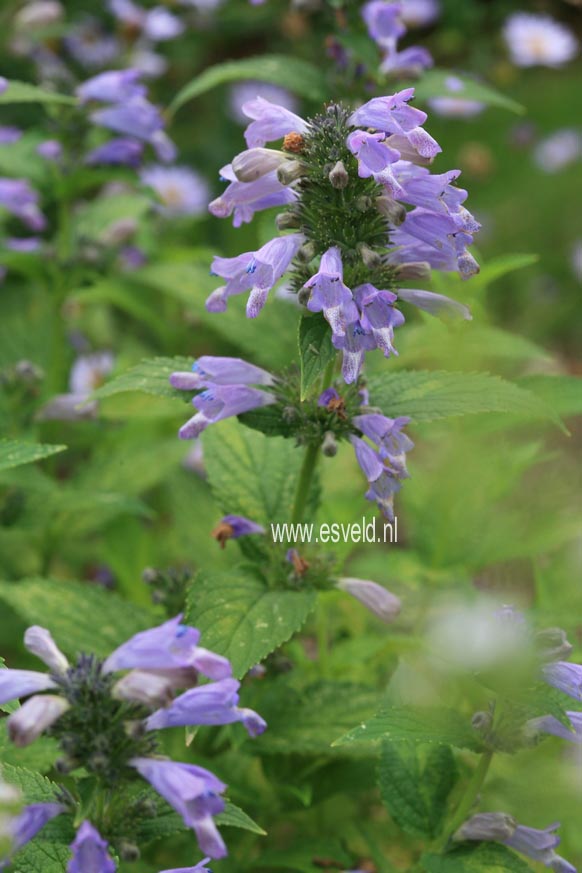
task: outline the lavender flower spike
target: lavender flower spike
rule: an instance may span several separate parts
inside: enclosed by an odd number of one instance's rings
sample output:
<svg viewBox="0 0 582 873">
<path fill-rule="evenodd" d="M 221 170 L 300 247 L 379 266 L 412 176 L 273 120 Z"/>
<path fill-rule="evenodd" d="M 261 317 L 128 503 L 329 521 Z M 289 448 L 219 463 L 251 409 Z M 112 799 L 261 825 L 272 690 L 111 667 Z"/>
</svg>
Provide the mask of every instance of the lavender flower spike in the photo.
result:
<svg viewBox="0 0 582 873">
<path fill-rule="evenodd" d="M 117 867 L 108 853 L 108 844 L 90 822 L 84 821 L 78 830 L 74 841 L 71 846 L 73 856 L 67 868 L 67 873 L 115 873 Z"/>
<path fill-rule="evenodd" d="M 240 682 L 234 679 L 225 679 L 218 682 L 211 683 L 190 690 L 175 699 L 171 705 L 157 711 L 146 720 L 146 727 L 149 731 L 170 727 L 192 725 L 220 725 L 241 721 L 250 735 L 254 737 L 262 733 L 266 728 L 266 722 L 253 710 L 238 707 Z"/>
<path fill-rule="evenodd" d="M 105 661 L 103 667 L 104 672 L 115 672 L 119 670 L 134 669 L 151 671 L 180 670 L 191 666 L 212 679 L 223 679 L 231 676 L 231 667 L 227 659 L 209 652 L 198 646 L 200 635 L 198 629 L 182 624 L 182 614 L 156 627 L 136 634 L 112 653 Z"/>
<path fill-rule="evenodd" d="M 202 356 L 195 361 L 192 366 L 192 372 L 177 372 L 170 375 L 169 380 L 171 385 L 180 390 L 195 390 L 213 385 L 272 385 L 274 381 L 272 375 L 265 370 L 249 363 L 240 358 L 211 356 Z"/>
<path fill-rule="evenodd" d="M 7 721 L 8 734 L 12 742 L 18 747 L 24 747 L 30 744 L 35 740 L 49 727 L 55 722 L 70 708 L 70 704 L 64 697 L 49 694 L 43 695 L 38 694 L 32 697 L 13 713 L 9 717 Z"/>
<path fill-rule="evenodd" d="M 305 121 L 294 113 L 261 97 L 256 98 L 243 104 L 242 109 L 245 115 L 253 120 L 248 126 L 244 133 L 248 148 L 263 147 L 266 143 L 282 138 L 287 134 L 294 132 L 301 134 L 307 132 L 307 125 Z"/>
<path fill-rule="evenodd" d="M 348 577 L 344 577 L 337 582 L 336 587 L 341 590 L 347 592 L 358 600 L 386 624 L 392 621 L 400 614 L 401 600 L 382 586 L 372 581 Z"/>
<path fill-rule="evenodd" d="M 49 631 L 44 628 L 37 626 L 31 626 L 26 631 L 24 637 L 24 643 L 26 648 L 44 662 L 53 673 L 62 674 L 68 669 L 69 663 L 67 659 L 57 646 Z"/>
<path fill-rule="evenodd" d="M 557 662 L 545 665 L 542 669 L 543 677 L 549 684 L 577 700 L 582 701 L 582 665 L 578 664 L 573 664 L 562 661 Z"/>
<path fill-rule="evenodd" d="M 13 700 L 43 691 L 58 687 L 53 679 L 47 674 L 33 671 L 9 669 L 0 669 L 0 705 Z"/>
<path fill-rule="evenodd" d="M 226 785 L 208 771 L 198 766 L 160 759 L 148 758 L 134 758 L 129 762 L 182 817 L 186 826 L 195 829 L 201 850 L 212 858 L 222 858 L 227 854 L 226 847 L 212 818 L 224 810 L 224 801 L 219 795 L 226 789 Z"/>
</svg>

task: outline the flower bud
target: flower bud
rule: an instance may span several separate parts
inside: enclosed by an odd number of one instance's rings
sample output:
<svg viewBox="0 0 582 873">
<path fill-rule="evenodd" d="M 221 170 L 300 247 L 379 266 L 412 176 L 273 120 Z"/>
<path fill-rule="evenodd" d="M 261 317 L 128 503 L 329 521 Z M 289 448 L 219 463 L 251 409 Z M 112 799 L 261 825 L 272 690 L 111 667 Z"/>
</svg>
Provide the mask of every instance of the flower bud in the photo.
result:
<svg viewBox="0 0 582 873">
<path fill-rule="evenodd" d="M 536 643 L 540 657 L 549 661 L 567 659 L 571 654 L 573 647 L 567 640 L 566 632 L 563 629 L 556 627 L 539 630 L 536 635 Z"/>
<path fill-rule="evenodd" d="M 492 723 L 492 716 L 490 712 L 482 711 L 478 711 L 473 716 L 471 722 L 472 728 L 481 733 L 488 731 Z"/>
<path fill-rule="evenodd" d="M 299 217 L 292 212 L 288 211 L 277 215 L 275 221 L 278 230 L 295 229 L 300 227 L 300 222 Z"/>
<path fill-rule="evenodd" d="M 355 208 L 362 212 L 365 212 L 372 207 L 374 201 L 371 197 L 367 196 L 362 196 L 357 198 L 355 202 Z"/>
<path fill-rule="evenodd" d="M 357 599 L 380 619 L 387 623 L 393 621 L 399 614 L 401 607 L 401 600 L 378 583 L 370 581 L 347 577 L 343 577 L 336 584 L 337 588 L 350 594 Z"/>
<path fill-rule="evenodd" d="M 64 10 L 62 4 L 56 0 L 35 0 L 35 2 L 30 2 L 21 8 L 15 17 L 14 24 L 18 30 L 27 31 L 46 28 L 59 22 L 63 16 Z"/>
<path fill-rule="evenodd" d="M 380 195 L 376 200 L 376 205 L 381 214 L 385 216 L 394 226 L 398 226 L 402 224 L 406 217 L 406 210 L 404 206 L 392 198 L 387 195 Z"/>
<path fill-rule="evenodd" d="M 141 703 L 147 706 L 155 707 L 164 706 L 171 702 L 173 689 L 172 682 L 166 677 L 140 670 L 132 670 L 121 678 L 113 687 L 112 693 L 115 698 L 132 702 Z"/>
<path fill-rule="evenodd" d="M 420 261 L 418 262 L 412 262 L 396 265 L 394 269 L 396 278 L 399 280 L 415 280 L 428 281 L 431 277 L 431 268 L 429 262 Z"/>
<path fill-rule="evenodd" d="M 329 173 L 328 178 L 333 187 L 337 189 L 344 189 L 349 184 L 349 175 L 342 161 L 340 159 L 335 165 Z"/>
<path fill-rule="evenodd" d="M 305 174 L 306 165 L 299 161 L 289 160 L 279 166 L 277 173 L 277 177 L 280 183 L 286 186 L 291 184 Z"/>
<path fill-rule="evenodd" d="M 378 268 L 382 262 L 381 256 L 365 243 L 358 244 L 358 250 L 364 264 L 368 269 L 373 270 Z"/>
<path fill-rule="evenodd" d="M 8 733 L 11 740 L 16 746 L 21 747 L 27 746 L 35 740 L 49 727 L 55 722 L 70 708 L 70 704 L 62 696 L 48 695 L 36 695 L 30 698 L 17 710 L 7 720 Z"/>
<path fill-rule="evenodd" d="M 140 850 L 136 844 L 123 839 L 119 845 L 119 855 L 121 860 L 127 862 L 136 862 L 140 857 Z"/>
<path fill-rule="evenodd" d="M 232 170 L 239 181 L 247 183 L 254 181 L 271 171 L 283 165 L 284 162 L 288 162 L 289 158 L 282 152 L 271 149 L 258 147 L 243 151 L 234 157 L 232 161 Z"/>
<path fill-rule="evenodd" d="M 39 626 L 31 626 L 26 631 L 24 637 L 24 643 L 26 648 L 40 659 L 50 668 L 53 673 L 60 674 L 64 674 L 69 667 L 69 663 L 67 659 L 57 646 L 49 631 Z"/>
<path fill-rule="evenodd" d="M 503 842 L 511 838 L 517 826 L 517 822 L 510 816 L 504 813 L 479 813 L 467 820 L 456 832 L 453 836 L 453 841 L 476 840 L 474 841 L 490 840 Z"/>
<path fill-rule="evenodd" d="M 335 434 L 331 431 L 327 431 L 325 434 L 322 446 L 322 453 L 327 457 L 334 457 L 337 453 L 338 448 L 336 439 Z"/>
<path fill-rule="evenodd" d="M 316 253 L 316 248 L 314 242 L 307 242 L 300 247 L 297 253 L 297 258 L 300 262 L 304 263 L 308 263 L 315 257 Z"/>
</svg>

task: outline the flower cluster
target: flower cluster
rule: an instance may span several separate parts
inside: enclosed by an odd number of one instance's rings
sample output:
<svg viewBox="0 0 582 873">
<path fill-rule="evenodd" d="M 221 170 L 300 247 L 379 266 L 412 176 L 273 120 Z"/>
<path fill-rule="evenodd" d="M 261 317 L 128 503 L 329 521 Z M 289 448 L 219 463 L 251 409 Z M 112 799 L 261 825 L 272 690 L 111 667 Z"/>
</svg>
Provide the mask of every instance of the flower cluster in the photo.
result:
<svg viewBox="0 0 582 873">
<path fill-rule="evenodd" d="M 246 252 L 234 258 L 215 257 L 211 270 L 226 282 L 209 296 L 206 307 L 213 312 L 225 310 L 229 297 L 249 291 L 247 317 L 257 317 L 275 283 L 289 270 L 293 289 L 310 312 L 322 312 L 331 327 L 333 345 L 343 353 L 343 376 L 348 384 L 357 381 L 365 352 L 378 347 L 386 357 L 395 354 L 393 331 L 405 321 L 397 305 L 402 300 L 434 314 L 445 312 L 471 318 L 467 307 L 440 294 L 400 287 L 405 280 L 428 280 L 431 269 L 459 272 L 466 279 L 479 269 L 468 248 L 479 225 L 463 204 L 468 192 L 455 186 L 459 170 L 433 175 L 427 167 L 441 148 L 424 128 L 426 114 L 410 105 L 415 90 L 410 87 L 391 96 L 375 98 L 351 113 L 334 104 L 323 115 L 306 121 L 287 109 L 260 98 L 245 104 L 244 110 L 251 121 L 244 134 L 249 147 L 220 172 L 229 183 L 222 195 L 210 204 L 211 213 L 219 217 L 233 216 L 235 226 L 250 221 L 256 211 L 275 206 L 288 207 L 277 217 L 278 228 L 294 231 L 275 238 L 255 252 Z M 282 149 L 265 149 L 266 143 L 282 139 Z"/>
<path fill-rule="evenodd" d="M 56 767 L 64 774 L 83 767 L 103 789 L 119 791 L 139 774 L 180 814 L 186 826 L 195 830 L 201 849 L 212 858 L 224 857 L 226 848 L 213 819 L 223 811 L 226 785 L 207 769 L 191 764 L 175 762 L 156 754 L 155 731 L 169 727 L 195 725 L 223 725 L 241 721 L 251 736 L 260 734 L 267 725 L 255 711 L 238 707 L 239 682 L 233 678 L 229 661 L 199 646 L 199 631 L 182 623 L 180 615 L 155 628 L 138 633 L 114 651 L 104 662 L 85 654 L 71 664 L 46 629 L 35 626 L 25 632 L 25 647 L 48 665 L 49 673 L 12 669 L 0 670 L 0 703 L 26 697 L 26 701 L 7 718 L 8 735 L 16 746 L 27 746 L 46 731 L 57 740 L 63 754 Z M 30 840 L 53 816 L 68 812 L 74 800 L 26 807 L 10 828 L 12 839 L 9 855 Z M 95 829 L 100 823 L 98 803 L 93 811 L 97 822 L 86 822 L 78 831 L 72 854 L 79 859 L 69 867 L 70 873 L 87 873 L 88 869 L 116 870 L 112 859 L 98 867 L 89 867 L 88 860 L 95 853 L 106 857 L 106 844 Z M 129 843 L 121 821 L 120 828 L 107 835 L 119 847 Z M 128 797 L 126 809 L 131 838 L 131 821 L 141 812 Z M 212 681 L 197 685 L 200 675 Z"/>
</svg>

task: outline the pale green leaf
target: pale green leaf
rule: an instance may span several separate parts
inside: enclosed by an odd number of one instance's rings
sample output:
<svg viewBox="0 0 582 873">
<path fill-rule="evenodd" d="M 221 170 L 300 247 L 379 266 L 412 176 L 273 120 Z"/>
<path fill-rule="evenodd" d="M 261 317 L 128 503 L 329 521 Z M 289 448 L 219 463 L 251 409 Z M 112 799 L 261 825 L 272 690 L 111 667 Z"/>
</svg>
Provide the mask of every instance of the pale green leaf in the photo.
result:
<svg viewBox="0 0 582 873">
<path fill-rule="evenodd" d="M 28 443 L 10 439 L 4 439 L 0 441 L 0 470 L 8 469 L 31 463 L 36 461 L 66 450 L 68 446 L 60 445 L 52 445 Z"/>
<path fill-rule="evenodd" d="M 428 853 L 422 856 L 421 863 L 426 873 L 531 873 L 531 867 L 517 855 L 501 844 L 490 842 L 483 842 L 476 845 L 467 844 L 443 855 Z"/>
<path fill-rule="evenodd" d="M 507 109 L 517 114 L 525 114 L 525 109 L 522 105 L 491 87 L 467 76 L 443 69 L 434 69 L 425 71 L 420 79 L 414 83 L 416 100 L 423 101 L 435 97 L 448 97 L 455 96 L 447 86 L 447 80 L 451 77 L 463 81 L 464 89 L 457 94 L 464 99 L 478 101 L 488 105 Z"/>
<path fill-rule="evenodd" d="M 160 397 L 170 397 L 183 402 L 190 399 L 188 395 L 178 391 L 169 384 L 169 377 L 172 372 L 179 370 L 190 370 L 194 359 L 182 357 L 174 358 L 156 358 L 143 360 L 139 364 L 109 381 L 98 389 L 92 395 L 95 399 L 99 399 L 126 392 L 141 392 Z"/>
<path fill-rule="evenodd" d="M 187 102 L 220 85 L 234 81 L 249 80 L 257 80 L 285 87 L 300 96 L 317 101 L 322 101 L 326 98 L 325 80 L 320 70 L 314 65 L 298 58 L 281 55 L 263 55 L 259 57 L 251 57 L 222 63 L 206 69 L 180 90 L 170 105 L 168 112 L 174 113 Z"/>
<path fill-rule="evenodd" d="M 226 657 L 231 661 L 234 676 L 240 678 L 252 667 L 285 642 L 299 630 L 316 604 L 316 593 L 312 591 L 289 591 L 269 589 L 263 581 L 242 570 L 234 570 L 227 573 L 200 572 L 189 589 L 187 604 L 187 621 L 200 629 L 204 646 Z"/>
<path fill-rule="evenodd" d="M 14 80 L 9 80 L 7 89 L 0 96 L 0 104 L 37 102 L 46 104 L 57 103 L 71 105 L 76 105 L 78 102 L 76 98 L 43 89 L 25 82 Z"/>
<path fill-rule="evenodd" d="M 119 194 L 112 196 L 97 198 L 83 205 L 76 215 L 75 222 L 75 232 L 79 238 L 99 239 L 116 221 L 129 219 L 137 222 L 151 207 L 151 200 L 143 194 Z"/>
<path fill-rule="evenodd" d="M 406 742 L 447 744 L 460 748 L 466 748 L 476 751 L 480 749 L 480 741 L 472 727 L 469 719 L 452 710 L 444 708 L 424 708 L 408 706 L 392 706 L 384 709 L 370 719 L 349 731 L 334 742 L 334 746 L 356 743 L 376 742 L 383 739 L 388 739 L 394 742 Z"/>
<path fill-rule="evenodd" d="M 518 384 L 538 397 L 561 416 L 565 417 L 578 415 L 582 414 L 582 377 L 567 375 L 532 375 L 519 380 Z"/>
</svg>

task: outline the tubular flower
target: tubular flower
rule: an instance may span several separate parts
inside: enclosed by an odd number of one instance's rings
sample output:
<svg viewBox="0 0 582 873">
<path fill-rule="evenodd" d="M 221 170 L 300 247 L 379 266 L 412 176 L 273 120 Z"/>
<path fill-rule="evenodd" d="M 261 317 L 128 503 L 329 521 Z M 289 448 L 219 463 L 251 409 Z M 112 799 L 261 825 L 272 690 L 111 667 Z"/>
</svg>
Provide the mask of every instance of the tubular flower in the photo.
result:
<svg viewBox="0 0 582 873">
<path fill-rule="evenodd" d="M 470 317 L 469 309 L 462 303 L 429 291 L 400 287 L 404 281 L 429 278 L 431 269 L 457 272 L 466 279 L 479 269 L 468 249 L 480 225 L 465 207 L 467 192 L 456 185 L 459 169 L 433 175 L 428 167 L 441 148 L 424 127 L 428 115 L 411 105 L 415 90 L 409 87 L 390 96 L 373 98 L 351 113 L 334 104 L 322 115 L 305 120 L 289 110 L 260 97 L 243 105 L 243 110 L 251 120 L 245 134 L 248 148 L 221 171 L 229 186 L 209 207 L 215 217 L 233 216 L 235 226 L 251 219 L 256 210 L 283 205 L 287 209 L 277 217 L 277 227 L 287 232 L 263 246 L 258 252 L 214 260 L 212 270 L 226 282 L 209 296 L 206 307 L 212 312 L 223 312 L 230 296 L 250 291 L 247 316 L 256 318 L 274 284 L 288 271 L 292 291 L 309 311 L 322 313 L 331 328 L 333 345 L 343 353 L 345 381 L 353 382 L 358 378 L 366 352 L 378 347 L 386 357 L 395 353 L 394 330 L 405 322 L 398 306 L 411 304 L 431 314 Z M 402 31 L 400 4 L 374 0 L 365 6 L 365 19 L 379 41 L 391 41 Z M 273 140 L 283 140 L 278 149 L 264 147 Z"/>
<path fill-rule="evenodd" d="M 401 76 L 410 75 L 417 75 L 424 69 L 431 67 L 433 63 L 430 53 L 422 47 L 413 46 L 398 52 L 398 40 L 406 34 L 407 30 L 404 18 L 404 13 L 407 3 L 384 0 L 371 0 L 362 7 L 362 15 L 370 36 L 378 45 L 384 54 L 383 60 L 380 68 L 382 72 Z"/>
<path fill-rule="evenodd" d="M 111 790 L 122 778 L 134 780 L 140 774 L 181 814 L 186 825 L 196 830 L 202 851 L 210 857 L 224 857 L 226 848 L 212 818 L 225 808 L 221 795 L 227 787 L 211 773 L 199 767 L 158 758 L 154 731 L 176 725 L 220 725 L 241 722 L 253 738 L 267 728 L 263 719 L 252 710 L 238 706 L 240 682 L 233 679 L 229 660 L 200 646 L 200 631 L 183 623 L 180 614 L 161 625 L 136 634 L 101 661 L 90 655 L 81 655 L 70 663 L 45 628 L 31 627 L 25 634 L 25 646 L 49 665 L 51 674 L 9 669 L 0 670 L 0 704 L 23 696 L 28 699 L 7 718 L 8 735 L 16 745 L 27 745 L 48 729 L 64 754 L 57 767 L 65 773 L 83 767 L 104 789 Z M 116 867 L 107 850 L 107 842 L 89 821 L 83 822 L 71 846 L 72 856 L 67 873 L 114 873 Z M 62 803 L 34 804 L 9 820 L 9 853 L 15 852 L 38 832 L 51 817 L 68 811 Z M 128 844 L 116 830 L 108 837 L 115 843 Z M 212 680 L 196 689 L 199 674 Z M 203 861 L 193 869 L 204 870 Z"/>
</svg>

